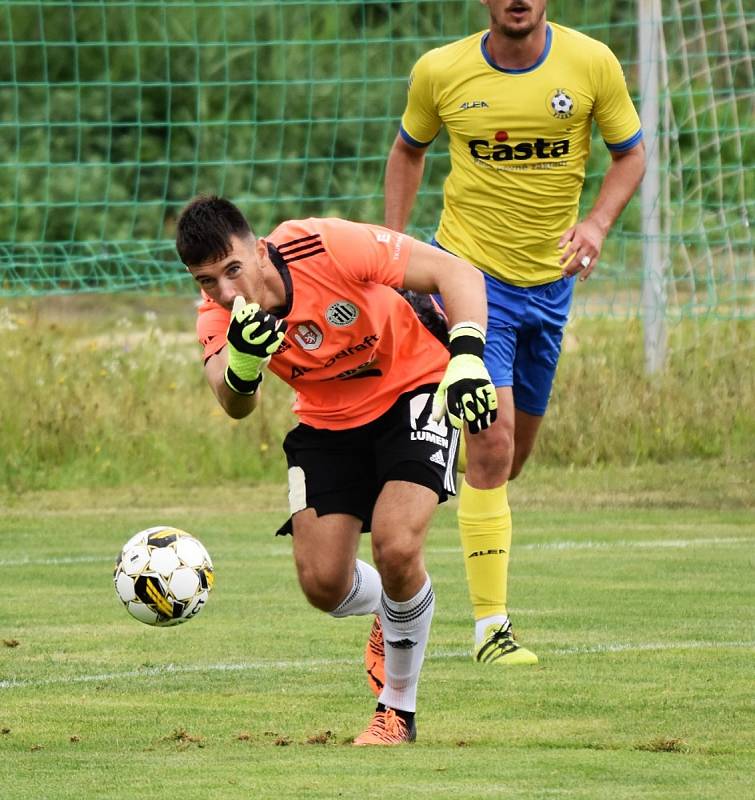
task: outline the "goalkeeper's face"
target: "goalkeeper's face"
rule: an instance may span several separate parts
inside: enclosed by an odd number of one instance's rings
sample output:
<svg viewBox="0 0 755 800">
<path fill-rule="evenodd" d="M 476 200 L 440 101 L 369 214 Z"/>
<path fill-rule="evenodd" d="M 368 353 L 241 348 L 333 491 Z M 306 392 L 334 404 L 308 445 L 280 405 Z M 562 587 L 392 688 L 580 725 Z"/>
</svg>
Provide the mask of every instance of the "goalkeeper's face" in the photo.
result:
<svg viewBox="0 0 755 800">
<path fill-rule="evenodd" d="M 241 238 L 231 235 L 228 252 L 218 259 L 207 261 L 199 265 L 189 265 L 187 269 L 204 292 L 213 300 L 226 309 L 231 310 L 236 296 L 240 295 L 249 300 L 253 300 L 263 305 L 265 284 L 264 277 L 264 267 L 267 260 L 267 247 L 264 241 L 251 236 Z"/>
</svg>

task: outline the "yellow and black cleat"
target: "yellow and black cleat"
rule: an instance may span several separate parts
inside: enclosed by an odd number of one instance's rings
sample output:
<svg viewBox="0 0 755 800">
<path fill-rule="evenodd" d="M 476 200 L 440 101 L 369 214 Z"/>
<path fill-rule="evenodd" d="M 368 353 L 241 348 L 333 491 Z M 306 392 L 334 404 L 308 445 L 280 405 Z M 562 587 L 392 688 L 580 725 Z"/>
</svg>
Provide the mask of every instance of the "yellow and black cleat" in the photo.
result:
<svg viewBox="0 0 755 800">
<path fill-rule="evenodd" d="M 510 665 L 534 665 L 538 663 L 538 658 L 534 653 L 518 644 L 514 636 L 510 621 L 506 620 L 502 625 L 494 623 L 487 626 L 483 641 L 476 649 L 474 657 L 477 662 L 498 664 L 503 666 Z"/>
</svg>

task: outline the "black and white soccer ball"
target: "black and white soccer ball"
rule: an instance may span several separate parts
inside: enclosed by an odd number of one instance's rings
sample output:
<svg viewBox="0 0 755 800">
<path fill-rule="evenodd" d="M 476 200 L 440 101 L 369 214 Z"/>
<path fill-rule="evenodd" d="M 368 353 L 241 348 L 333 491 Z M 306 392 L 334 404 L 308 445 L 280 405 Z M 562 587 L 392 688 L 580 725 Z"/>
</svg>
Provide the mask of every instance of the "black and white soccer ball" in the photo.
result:
<svg viewBox="0 0 755 800">
<path fill-rule="evenodd" d="M 131 615 L 145 624 L 162 627 L 171 626 L 185 622 L 198 615 L 206 603 L 214 582 L 213 566 L 208 552 L 198 539 L 184 531 L 173 527 L 157 526 L 138 532 L 127 541 L 117 559 L 114 574 L 115 593 Z"/>
<path fill-rule="evenodd" d="M 564 90 L 558 90 L 555 95 L 551 99 L 551 106 L 555 114 L 561 116 L 566 116 L 571 113 L 573 106 L 573 100 Z"/>
</svg>

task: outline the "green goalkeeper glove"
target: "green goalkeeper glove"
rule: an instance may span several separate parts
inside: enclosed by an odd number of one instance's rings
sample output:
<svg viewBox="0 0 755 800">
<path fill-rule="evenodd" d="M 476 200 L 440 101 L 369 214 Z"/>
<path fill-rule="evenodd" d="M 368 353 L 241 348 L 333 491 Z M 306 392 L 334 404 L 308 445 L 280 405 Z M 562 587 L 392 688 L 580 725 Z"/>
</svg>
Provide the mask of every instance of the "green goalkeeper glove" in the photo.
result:
<svg viewBox="0 0 755 800">
<path fill-rule="evenodd" d="M 475 434 L 491 426 L 497 417 L 497 394 L 482 359 L 486 335 L 479 326 L 471 322 L 463 322 L 454 326 L 449 333 L 449 346 L 451 357 L 446 371 L 434 397 L 432 415 L 437 422 L 447 408 L 449 419 L 453 427 L 460 429 L 467 423 L 470 433 Z"/>
<path fill-rule="evenodd" d="M 261 309 L 257 303 L 246 304 L 242 296 L 235 299 L 230 323 L 227 331 L 228 353 L 228 365 L 225 372 L 225 381 L 231 390 L 239 394 L 252 395 L 257 391 L 262 380 L 262 371 L 283 341 L 288 324 L 283 320 L 279 320 Z"/>
</svg>

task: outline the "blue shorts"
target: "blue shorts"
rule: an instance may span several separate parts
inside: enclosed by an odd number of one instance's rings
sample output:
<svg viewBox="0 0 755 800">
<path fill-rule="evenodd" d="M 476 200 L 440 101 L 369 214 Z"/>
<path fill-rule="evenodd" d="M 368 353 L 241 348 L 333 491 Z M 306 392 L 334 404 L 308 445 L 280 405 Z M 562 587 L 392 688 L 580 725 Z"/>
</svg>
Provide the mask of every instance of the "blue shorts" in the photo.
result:
<svg viewBox="0 0 755 800">
<path fill-rule="evenodd" d="M 517 287 L 484 273 L 488 305 L 488 324 L 484 360 L 495 387 L 512 386 L 515 407 L 523 412 L 537 416 L 544 416 L 547 407 L 560 353 L 563 331 L 567 322 L 573 294 L 574 278 L 563 278 L 547 284 L 529 287 Z M 442 247 L 433 239 L 431 244 Z"/>
</svg>

